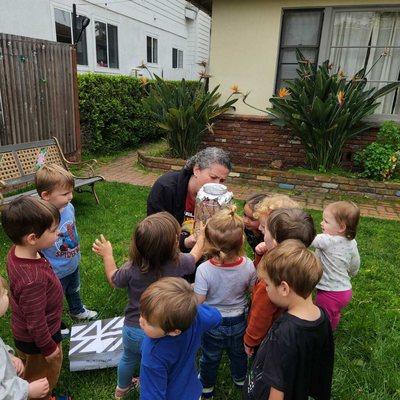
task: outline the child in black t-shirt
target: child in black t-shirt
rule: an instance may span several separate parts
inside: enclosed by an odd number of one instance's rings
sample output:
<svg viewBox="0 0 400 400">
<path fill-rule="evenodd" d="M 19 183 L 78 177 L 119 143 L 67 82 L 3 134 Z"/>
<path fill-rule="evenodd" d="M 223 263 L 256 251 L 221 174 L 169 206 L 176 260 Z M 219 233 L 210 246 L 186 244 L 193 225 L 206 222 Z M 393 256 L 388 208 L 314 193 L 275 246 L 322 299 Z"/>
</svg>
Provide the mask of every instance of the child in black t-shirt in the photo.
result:
<svg viewBox="0 0 400 400">
<path fill-rule="evenodd" d="M 261 345 L 246 380 L 243 399 L 250 400 L 266 399 L 264 400 L 307 400 L 309 396 L 317 400 L 330 400 L 334 354 L 334 344 L 329 320 L 323 310 L 313 304 L 311 294 L 322 275 L 322 268 L 314 253 L 307 249 L 299 240 L 286 240 L 280 244 L 263 257 L 258 267 L 258 271 L 260 278 L 265 280 L 269 297 L 274 304 L 288 310 L 281 317 L 276 320 Z"/>
</svg>

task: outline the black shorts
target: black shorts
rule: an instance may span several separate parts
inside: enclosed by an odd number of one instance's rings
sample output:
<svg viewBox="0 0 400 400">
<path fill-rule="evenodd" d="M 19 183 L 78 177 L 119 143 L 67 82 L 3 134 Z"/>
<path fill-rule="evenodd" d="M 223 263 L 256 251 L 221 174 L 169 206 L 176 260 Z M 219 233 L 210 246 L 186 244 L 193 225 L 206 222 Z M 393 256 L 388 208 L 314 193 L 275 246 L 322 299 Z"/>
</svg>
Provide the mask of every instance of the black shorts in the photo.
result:
<svg viewBox="0 0 400 400">
<path fill-rule="evenodd" d="M 27 342 L 21 341 L 14 339 L 15 347 L 20 351 L 26 354 L 41 354 L 41 350 L 38 348 L 34 342 Z M 57 343 L 57 344 L 61 342 L 62 341 L 61 330 L 58 330 L 52 337 L 53 341 Z"/>
</svg>

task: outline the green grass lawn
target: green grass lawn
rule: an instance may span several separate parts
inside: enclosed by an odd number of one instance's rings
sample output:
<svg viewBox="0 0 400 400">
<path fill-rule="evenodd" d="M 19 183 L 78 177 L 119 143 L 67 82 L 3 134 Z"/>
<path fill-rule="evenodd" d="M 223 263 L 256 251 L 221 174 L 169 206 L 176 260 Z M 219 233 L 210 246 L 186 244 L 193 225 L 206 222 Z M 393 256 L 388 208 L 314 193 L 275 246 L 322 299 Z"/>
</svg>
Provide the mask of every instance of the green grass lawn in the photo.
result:
<svg viewBox="0 0 400 400">
<path fill-rule="evenodd" d="M 333 394 L 333 399 L 361 399 L 365 400 L 400 399 L 400 235 L 399 222 L 362 218 L 357 238 L 362 262 L 359 275 L 353 279 L 354 297 L 350 305 L 345 311 L 341 322 L 335 335 L 336 353 Z M 126 259 L 131 234 L 137 222 L 145 216 L 146 208 L 146 200 L 149 189 L 116 183 L 100 183 L 97 188 L 101 203 L 98 207 L 90 194 L 77 194 L 74 200 L 82 250 L 81 276 L 82 280 L 82 296 L 86 305 L 99 311 L 101 319 L 122 315 L 127 299 L 125 291 L 110 288 L 106 282 L 101 261 L 91 250 L 91 243 L 102 232 L 113 242 L 115 259 L 119 265 Z M 60 392 L 69 392 L 75 400 L 102 399 L 112 399 L 116 380 L 116 369 L 110 369 L 87 372 L 69 372 L 68 363 L 68 342 L 64 341 L 64 364 L 59 384 Z M 233 387 L 230 380 L 228 366 L 225 360 L 220 369 L 216 396 L 217 400 L 238 400 L 242 397 Z M 13 344 L 9 322 L 10 312 L 0 322 L 0 336 L 11 345 Z M 1 259 L 5 259 L 10 243 L 0 227 Z M 322 213 L 311 211 L 318 227 Z M 0 268 L 0 274 L 6 276 L 4 262 Z M 136 399 L 138 394 L 131 394 L 128 399 Z M 72 322 L 66 317 L 66 322 Z"/>
</svg>

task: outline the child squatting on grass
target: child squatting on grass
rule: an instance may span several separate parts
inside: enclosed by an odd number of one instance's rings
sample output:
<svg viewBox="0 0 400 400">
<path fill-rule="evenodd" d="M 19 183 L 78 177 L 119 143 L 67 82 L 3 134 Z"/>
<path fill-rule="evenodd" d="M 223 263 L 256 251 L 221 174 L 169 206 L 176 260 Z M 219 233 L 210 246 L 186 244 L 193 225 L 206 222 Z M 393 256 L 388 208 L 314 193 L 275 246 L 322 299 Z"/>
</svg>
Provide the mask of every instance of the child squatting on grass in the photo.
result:
<svg viewBox="0 0 400 400">
<path fill-rule="evenodd" d="M 47 378 L 42 378 L 29 383 L 20 377 L 24 374 L 25 367 L 22 360 L 14 356 L 12 348 L 4 344 L 3 340 L 0 337 L 0 400 L 27 400 L 28 398 L 43 398 L 49 391 L 49 384 Z M 2 317 L 7 311 L 9 303 L 5 281 L 0 276 L 0 317 Z"/>
<path fill-rule="evenodd" d="M 357 274 L 360 266 L 360 258 L 357 245 L 355 238 L 360 215 L 360 210 L 353 202 L 343 201 L 340 201 L 329 204 L 323 211 L 323 219 L 321 226 L 323 233 L 318 235 L 313 242 L 312 245 L 315 249 L 316 254 L 320 259 L 323 269 L 322 279 L 317 286 L 316 304 L 324 309 L 327 313 L 333 330 L 336 330 L 341 316 L 341 310 L 348 305 L 352 297 L 352 286 L 349 279 Z"/>
<path fill-rule="evenodd" d="M 141 297 L 140 302 L 141 317 L 140 324 L 146 335 L 143 341 L 140 374 L 140 400 L 199 400 L 202 392 L 202 386 L 199 380 L 195 364 L 196 354 L 200 346 L 201 338 L 208 330 L 213 329 L 221 323 L 221 315 L 217 309 L 204 305 L 197 305 L 196 296 L 190 284 L 182 278 L 169 278 L 161 279 L 149 286 Z"/>
<path fill-rule="evenodd" d="M 63 306 L 63 290 L 60 282 L 46 258 L 42 256 L 41 251 L 52 246 L 59 236 L 58 228 L 60 217 L 58 209 L 51 203 L 27 196 L 23 196 L 16 199 L 3 209 L 1 217 L 4 231 L 14 244 L 9 251 L 7 258 L 7 270 L 10 286 L 10 300 L 12 312 L 11 324 L 15 345 L 26 361 L 24 377 L 28 382 L 33 382 L 46 377 L 49 385 L 49 393 L 42 398 L 49 399 L 52 389 L 56 386 L 59 376 L 63 358 L 61 344 L 61 317 Z"/>
<path fill-rule="evenodd" d="M 68 171 L 61 167 L 55 164 L 45 164 L 36 172 L 35 181 L 36 189 L 40 197 L 45 201 L 54 205 L 60 211 L 60 222 L 58 228 L 60 234 L 56 241 L 49 247 L 42 250 L 43 255 L 48 259 L 55 273 L 60 280 L 69 308 L 70 315 L 75 319 L 80 320 L 91 320 L 96 318 L 99 313 L 88 309 L 83 305 L 80 294 L 80 281 L 79 264 L 81 257 L 79 238 L 76 227 L 75 210 L 71 202 L 73 197 L 74 183 L 73 175 Z M 68 329 L 64 333 L 69 334 Z"/>
<path fill-rule="evenodd" d="M 137 379 L 140 362 L 142 341 L 145 335 L 139 323 L 140 312 L 139 307 L 139 299 L 148 286 L 162 277 L 182 277 L 193 273 L 196 267 L 196 263 L 202 255 L 204 240 L 204 233 L 200 234 L 196 243 L 190 253 L 179 253 L 179 241 L 180 227 L 176 219 L 166 211 L 150 215 L 140 222 L 133 233 L 130 250 L 130 260 L 117 270 L 111 243 L 105 239 L 103 235 L 93 243 L 93 251 L 103 257 L 105 272 L 109 284 L 113 287 L 127 289 L 129 302 L 125 310 L 125 317 L 122 335 L 123 339 L 123 354 L 118 365 L 118 382 L 115 391 L 115 398 L 120 399 L 138 384 Z"/>
<path fill-rule="evenodd" d="M 331 327 L 325 312 L 312 302 L 312 292 L 322 276 L 322 268 L 316 256 L 298 240 L 289 239 L 281 243 L 262 258 L 258 267 L 258 273 L 260 278 L 265 280 L 269 298 L 277 307 L 288 310 L 275 321 L 261 345 L 246 380 L 243 399 L 248 400 L 289 400 L 308 399 L 310 395 L 314 400 L 329 400 L 331 392 L 334 352 L 334 345 Z"/>
<path fill-rule="evenodd" d="M 316 235 L 313 219 L 308 213 L 298 208 L 282 208 L 274 210 L 270 213 L 263 228 L 264 234 L 264 239 L 267 251 L 270 251 L 280 243 L 288 239 L 296 239 L 300 241 L 307 247 L 309 247 Z M 244 339 L 246 354 L 253 357 L 257 351 L 259 346 L 274 322 L 279 316 L 284 311 L 271 302 L 266 289 L 266 285 L 264 279 L 259 279 L 253 291 L 251 308 L 249 314 L 248 322 Z"/>
<path fill-rule="evenodd" d="M 221 325 L 203 334 L 202 342 L 202 353 L 200 361 L 200 379 L 203 386 L 203 398 L 212 398 L 219 365 L 223 351 L 226 350 L 230 361 L 230 367 L 232 379 L 236 387 L 242 389 L 247 371 L 247 357 L 244 349 L 243 338 L 246 327 L 246 318 L 245 313 L 248 303 L 246 293 L 253 288 L 256 278 L 256 272 L 252 261 L 243 255 L 244 235 L 244 228 L 243 219 L 235 213 L 235 206 L 220 211 L 209 219 L 205 228 L 205 250 L 211 258 L 199 266 L 196 273 L 194 289 L 199 303 L 205 303 L 218 309 L 223 316 Z"/>
</svg>

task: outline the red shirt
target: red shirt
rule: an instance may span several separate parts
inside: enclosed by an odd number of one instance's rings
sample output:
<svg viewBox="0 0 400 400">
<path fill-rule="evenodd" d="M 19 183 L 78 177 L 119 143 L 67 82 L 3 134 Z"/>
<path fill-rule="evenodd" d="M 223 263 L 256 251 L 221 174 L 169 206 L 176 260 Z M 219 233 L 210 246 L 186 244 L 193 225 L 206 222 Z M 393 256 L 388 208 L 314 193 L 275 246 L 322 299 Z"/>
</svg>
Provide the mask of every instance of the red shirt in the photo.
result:
<svg viewBox="0 0 400 400">
<path fill-rule="evenodd" d="M 41 351 L 44 356 L 48 356 L 56 350 L 57 344 L 51 337 L 60 329 L 63 304 L 63 292 L 61 284 L 59 280 L 54 273 L 48 261 L 43 256 L 39 259 L 28 259 L 20 258 L 15 255 L 15 246 L 12 246 L 8 254 L 7 261 L 7 271 L 10 283 L 10 301 L 12 312 L 12 317 L 11 322 L 13 335 L 16 340 L 26 342 L 33 342 Z"/>
<path fill-rule="evenodd" d="M 248 322 L 244 338 L 244 343 L 249 347 L 254 347 L 259 346 L 277 317 L 282 313 L 282 309 L 280 309 L 273 304 L 269 298 L 268 294 L 267 294 L 265 281 L 258 279 L 254 287 L 252 293 L 252 300 L 248 318 Z M 254 263 L 256 267 L 261 258 L 261 257 L 257 255 Z"/>
</svg>

